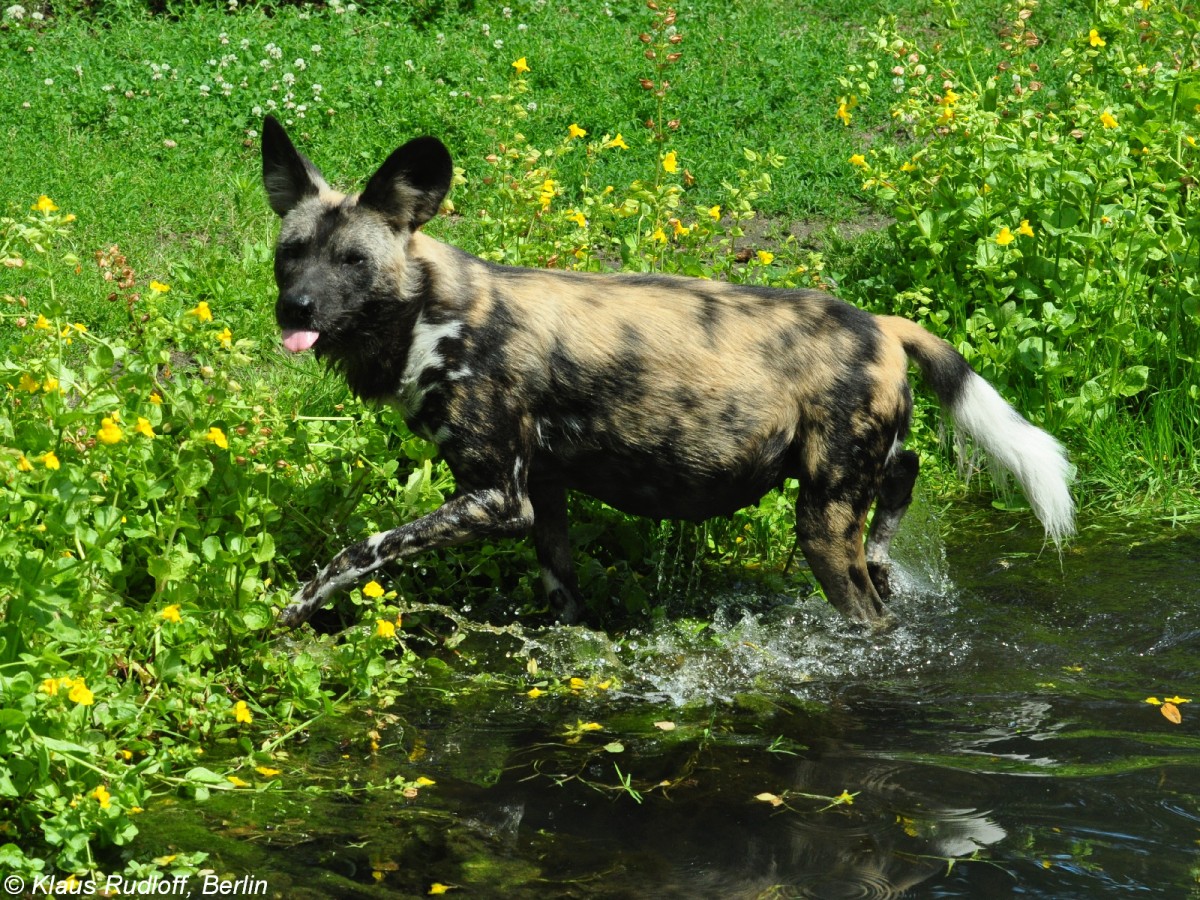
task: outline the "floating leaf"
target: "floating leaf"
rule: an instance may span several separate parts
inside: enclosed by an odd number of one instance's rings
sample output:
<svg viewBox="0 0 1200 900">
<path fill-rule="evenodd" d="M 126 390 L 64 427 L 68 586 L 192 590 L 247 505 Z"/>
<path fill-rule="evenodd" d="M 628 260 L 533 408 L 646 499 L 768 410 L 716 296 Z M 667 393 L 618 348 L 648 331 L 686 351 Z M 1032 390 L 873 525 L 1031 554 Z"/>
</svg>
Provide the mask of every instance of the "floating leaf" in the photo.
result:
<svg viewBox="0 0 1200 900">
<path fill-rule="evenodd" d="M 676 727 L 675 722 L 664 720 L 653 722 L 654 726 L 665 732 L 673 731 Z"/>
<path fill-rule="evenodd" d="M 622 743 L 615 741 L 604 745 L 603 749 L 608 752 L 614 754 L 623 752 L 625 748 Z"/>
<path fill-rule="evenodd" d="M 1162 715 L 1174 724 L 1180 724 L 1182 719 L 1181 714 L 1177 706 L 1173 702 L 1166 701 L 1161 706 L 1160 711 Z"/>
<path fill-rule="evenodd" d="M 759 801 L 768 803 L 774 807 L 778 807 L 784 803 L 783 799 L 777 795 L 767 792 L 763 792 L 756 795 L 754 799 Z"/>
</svg>

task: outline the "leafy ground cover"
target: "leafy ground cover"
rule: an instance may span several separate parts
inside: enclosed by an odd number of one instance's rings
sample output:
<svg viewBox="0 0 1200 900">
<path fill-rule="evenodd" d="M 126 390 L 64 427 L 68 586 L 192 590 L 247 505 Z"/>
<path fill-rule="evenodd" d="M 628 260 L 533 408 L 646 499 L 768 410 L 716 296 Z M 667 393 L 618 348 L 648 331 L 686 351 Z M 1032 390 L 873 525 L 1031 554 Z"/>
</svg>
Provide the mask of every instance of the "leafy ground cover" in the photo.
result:
<svg viewBox="0 0 1200 900">
<path fill-rule="evenodd" d="M 571 11 L 549 3 L 413 5 L 401 16 L 388 4 L 152 6 L 122 1 L 7 10 L 0 15 L 0 121 L 8 148 L 0 183 L 0 377 L 7 407 L 0 423 L 0 695 L 0 805 L 9 824 L 0 862 L 15 872 L 84 872 L 134 837 L 138 812 L 156 793 L 277 788 L 287 737 L 349 696 L 385 702 L 425 665 L 408 647 L 422 617 L 399 615 L 413 601 L 506 596 L 518 607 L 538 608 L 531 555 L 522 544 L 476 547 L 419 562 L 352 593 L 353 616 L 371 624 L 294 643 L 270 632 L 275 596 L 350 539 L 430 510 L 452 486 L 429 446 L 408 434 L 393 413 L 362 409 L 314 366 L 277 355 L 270 264 L 274 224 L 258 184 L 258 129 L 264 112 L 280 115 L 336 184 L 359 183 L 396 144 L 419 132 L 442 136 L 461 167 L 448 212 L 429 226 L 438 236 L 495 260 L 530 265 L 657 270 L 783 286 L 831 287 L 871 308 L 910 314 L 953 341 L 1027 413 L 1065 437 L 1079 463 L 1082 501 L 1158 509 L 1181 521 L 1196 518 L 1198 219 L 1195 180 L 1200 124 L 1196 7 L 1154 1 L 1083 6 L 829 2 L 797 7 L 698 2 L 675 10 L 619 1 Z M 662 612 L 656 587 L 701 558 L 779 575 L 790 549 L 775 524 L 791 514 L 781 494 L 729 522 L 660 529 L 580 505 L 576 539 L 586 591 L 605 609 Z M 795 219 L 845 220 L 872 209 L 896 221 L 888 231 L 810 245 L 791 236 Z M 245 757 L 240 775 L 203 766 L 204 748 L 223 741 Z M 937 469 L 932 413 L 923 410 L 925 457 Z M 131 873 L 169 865 L 129 859 Z"/>
</svg>

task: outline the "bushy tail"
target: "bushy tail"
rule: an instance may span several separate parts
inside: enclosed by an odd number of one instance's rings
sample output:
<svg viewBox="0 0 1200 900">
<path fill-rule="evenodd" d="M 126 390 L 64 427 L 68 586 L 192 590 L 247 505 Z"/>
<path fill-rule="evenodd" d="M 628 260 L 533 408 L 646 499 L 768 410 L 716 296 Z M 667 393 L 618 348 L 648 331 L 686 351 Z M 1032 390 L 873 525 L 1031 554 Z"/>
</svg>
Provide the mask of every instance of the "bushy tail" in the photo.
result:
<svg viewBox="0 0 1200 900">
<path fill-rule="evenodd" d="M 1073 469 L 1062 446 L 1054 437 L 1025 420 L 988 382 L 978 375 L 952 346 L 909 320 L 896 317 L 879 317 L 880 328 L 900 342 L 906 354 L 917 362 L 925 379 L 956 426 L 986 452 L 992 463 L 1015 478 L 1049 537 L 1057 546 L 1074 532 L 1074 504 L 1069 489 Z"/>
</svg>

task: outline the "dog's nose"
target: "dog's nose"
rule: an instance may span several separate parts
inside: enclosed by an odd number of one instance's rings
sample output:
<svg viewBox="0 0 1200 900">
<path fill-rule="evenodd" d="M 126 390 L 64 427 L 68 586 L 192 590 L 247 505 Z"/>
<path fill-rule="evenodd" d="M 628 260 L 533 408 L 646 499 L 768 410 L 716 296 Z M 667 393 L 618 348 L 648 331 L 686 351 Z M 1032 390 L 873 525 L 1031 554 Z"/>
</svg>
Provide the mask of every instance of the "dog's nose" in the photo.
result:
<svg viewBox="0 0 1200 900">
<path fill-rule="evenodd" d="M 282 295 L 279 299 L 277 310 L 277 317 L 281 324 L 297 326 L 310 324 L 315 310 L 315 303 L 311 295 L 305 292 Z"/>
</svg>

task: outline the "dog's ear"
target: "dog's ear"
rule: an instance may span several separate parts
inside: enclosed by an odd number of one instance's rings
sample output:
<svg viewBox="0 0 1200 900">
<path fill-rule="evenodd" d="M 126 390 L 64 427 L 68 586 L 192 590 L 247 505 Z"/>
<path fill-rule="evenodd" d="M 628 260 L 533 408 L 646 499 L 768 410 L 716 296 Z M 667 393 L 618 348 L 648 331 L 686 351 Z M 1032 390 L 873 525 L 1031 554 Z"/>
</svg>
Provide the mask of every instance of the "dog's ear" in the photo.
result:
<svg viewBox="0 0 1200 900">
<path fill-rule="evenodd" d="M 396 229 L 415 231 L 437 214 L 450 187 L 453 174 L 452 160 L 448 150 L 437 138 L 421 137 L 412 140 L 393 152 L 369 181 L 359 199 L 359 204 L 382 213 Z"/>
<path fill-rule="evenodd" d="M 282 218 L 300 202 L 307 197 L 316 196 L 328 186 L 317 167 L 296 149 L 283 127 L 273 116 L 264 117 L 262 136 L 262 170 L 263 182 L 271 207 Z"/>
</svg>

